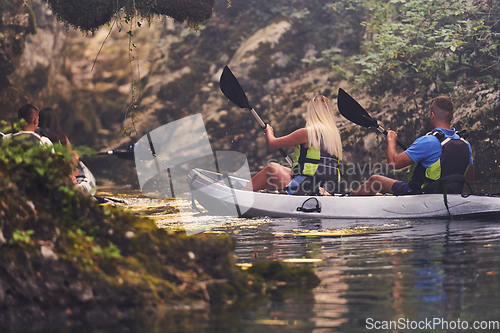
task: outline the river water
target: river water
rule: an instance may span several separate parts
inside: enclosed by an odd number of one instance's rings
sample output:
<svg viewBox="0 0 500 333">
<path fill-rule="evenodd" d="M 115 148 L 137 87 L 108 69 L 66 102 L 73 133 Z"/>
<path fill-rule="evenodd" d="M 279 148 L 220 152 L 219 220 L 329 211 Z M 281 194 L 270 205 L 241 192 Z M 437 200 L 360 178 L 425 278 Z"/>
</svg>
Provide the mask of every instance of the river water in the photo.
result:
<svg viewBox="0 0 500 333">
<path fill-rule="evenodd" d="M 175 330 L 179 332 L 343 332 L 421 332 L 500 332 L 500 222 L 491 220 L 342 220 L 272 219 L 268 218 L 250 219 L 210 216 L 193 213 L 192 219 L 214 224 L 214 228 L 206 232 L 229 235 L 235 239 L 237 261 L 243 268 L 259 260 L 283 260 L 312 267 L 321 279 L 320 285 L 311 290 L 292 293 L 262 302 L 255 307 L 242 309 L 212 309 L 204 325 Z M 179 228 L 178 220 L 166 201 L 127 200 L 126 206 L 135 211 L 147 210 L 162 228 Z"/>
</svg>

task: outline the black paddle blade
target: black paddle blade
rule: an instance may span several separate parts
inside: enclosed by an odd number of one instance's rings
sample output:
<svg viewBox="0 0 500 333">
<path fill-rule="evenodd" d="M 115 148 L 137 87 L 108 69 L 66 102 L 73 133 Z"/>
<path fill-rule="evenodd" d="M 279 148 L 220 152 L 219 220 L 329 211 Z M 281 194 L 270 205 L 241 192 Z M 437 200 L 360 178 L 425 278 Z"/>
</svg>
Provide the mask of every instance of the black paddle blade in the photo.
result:
<svg viewBox="0 0 500 333">
<path fill-rule="evenodd" d="M 249 103 L 248 99 L 244 91 L 236 78 L 227 65 L 225 66 L 222 74 L 220 80 L 220 88 L 223 94 L 232 102 L 241 108 L 245 108 L 251 110 L 252 108 Z"/>
<path fill-rule="evenodd" d="M 337 101 L 339 112 L 347 119 L 359 125 L 367 128 L 376 127 L 378 126 L 377 121 L 370 117 L 370 116 L 366 111 L 357 101 L 341 88 L 339 88 L 339 92 Z"/>
</svg>

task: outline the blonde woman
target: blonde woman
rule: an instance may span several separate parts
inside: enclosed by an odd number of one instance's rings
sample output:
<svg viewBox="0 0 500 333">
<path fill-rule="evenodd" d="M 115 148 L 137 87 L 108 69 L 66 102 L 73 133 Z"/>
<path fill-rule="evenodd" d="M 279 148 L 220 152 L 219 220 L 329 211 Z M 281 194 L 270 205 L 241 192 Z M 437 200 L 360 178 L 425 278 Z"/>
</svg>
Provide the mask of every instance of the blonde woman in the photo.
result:
<svg viewBox="0 0 500 333">
<path fill-rule="evenodd" d="M 317 95 L 309 102 L 305 118 L 306 122 L 305 127 L 297 130 L 288 135 L 276 138 L 272 127 L 268 124 L 265 133 L 269 148 L 276 149 L 295 146 L 293 165 L 292 169 L 273 162 L 269 164 L 256 175 L 252 179 L 244 188 L 255 191 L 264 190 L 284 190 L 289 194 L 303 194 L 318 193 L 320 186 L 324 187 L 326 183 L 336 184 L 340 177 L 337 167 L 337 163 L 342 157 L 342 149 L 340 136 L 330 102 L 325 96 Z"/>
</svg>

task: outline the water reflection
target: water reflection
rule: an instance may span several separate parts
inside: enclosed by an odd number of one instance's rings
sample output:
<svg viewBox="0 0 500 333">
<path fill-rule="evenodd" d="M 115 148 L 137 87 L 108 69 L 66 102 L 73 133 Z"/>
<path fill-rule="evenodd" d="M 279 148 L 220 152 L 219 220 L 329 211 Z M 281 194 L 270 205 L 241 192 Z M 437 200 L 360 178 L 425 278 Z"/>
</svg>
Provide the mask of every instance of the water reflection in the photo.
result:
<svg viewBox="0 0 500 333">
<path fill-rule="evenodd" d="M 323 259 L 320 263 L 315 264 L 317 273 L 322 280 L 321 284 L 312 291 L 312 295 L 304 295 L 293 297 L 285 302 L 270 302 L 248 315 L 256 323 L 267 323 L 266 328 L 242 328 L 244 332 L 281 332 L 285 329 L 297 332 L 354 332 L 367 331 L 367 319 L 371 317 L 375 321 L 393 321 L 399 324 L 398 332 L 405 326 L 422 321 L 439 319 L 440 323 L 460 320 L 472 325 L 474 321 L 497 321 L 498 311 L 492 304 L 500 295 L 497 271 L 500 267 L 500 250 L 498 243 L 500 228 L 494 221 L 452 221 L 444 220 L 414 221 L 356 221 L 355 226 L 369 226 L 369 232 L 340 237 L 298 238 L 293 236 L 298 229 L 317 230 L 330 229 L 334 224 L 345 229 L 347 221 L 310 221 L 274 220 L 250 234 L 243 232 L 233 235 L 238 240 L 237 251 L 238 258 L 243 261 L 252 260 L 251 252 L 259 252 L 259 257 L 283 259 L 293 257 L 311 257 Z M 298 325 L 295 321 L 297 309 L 311 317 Z M 450 331 L 440 326 L 433 331 Z M 269 318 L 276 321 L 263 321 Z"/>
<path fill-rule="evenodd" d="M 201 332 L 357 332 L 380 331 L 407 332 L 418 331 L 401 325 L 437 320 L 448 323 L 449 327 L 437 326 L 426 330 L 435 332 L 466 331 L 449 326 L 458 321 L 466 322 L 471 332 L 474 321 L 491 321 L 498 323 L 499 311 L 496 305 L 500 296 L 500 225 L 497 221 L 413 220 L 385 221 L 375 220 L 309 220 L 287 219 L 246 219 L 230 218 L 210 232 L 228 234 L 236 240 L 236 254 L 238 263 L 251 263 L 261 260 L 312 258 L 321 260 L 302 264 L 314 267 L 322 283 L 314 289 L 268 300 L 253 308 L 212 309 Z M 368 330 L 367 325 L 375 323 L 388 323 L 391 321 L 401 326 L 389 329 Z M 203 223 L 225 218 L 193 214 L 193 219 L 205 219 Z M 159 220 L 165 228 L 172 224 L 163 215 Z"/>
</svg>

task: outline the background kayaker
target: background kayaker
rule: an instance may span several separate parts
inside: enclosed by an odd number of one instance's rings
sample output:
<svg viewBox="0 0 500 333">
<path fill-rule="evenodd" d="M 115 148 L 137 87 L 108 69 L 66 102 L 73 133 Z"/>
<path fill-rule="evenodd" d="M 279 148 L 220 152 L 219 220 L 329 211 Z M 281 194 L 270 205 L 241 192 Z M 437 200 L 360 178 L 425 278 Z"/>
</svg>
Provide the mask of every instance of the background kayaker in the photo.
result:
<svg viewBox="0 0 500 333">
<path fill-rule="evenodd" d="M 54 143 L 60 143 L 66 146 L 70 146 L 69 140 L 60 127 L 57 118 L 55 111 L 51 108 L 42 108 L 39 113 L 39 120 L 38 127 L 35 132 L 43 136 L 47 137 Z"/>
<path fill-rule="evenodd" d="M 266 190 L 286 190 L 288 194 L 296 194 L 302 190 L 306 183 L 312 181 L 312 177 L 318 177 L 322 180 L 337 182 L 339 175 L 337 167 L 338 160 L 342 158 L 342 147 L 339 133 L 330 101 L 325 96 L 317 95 L 309 102 L 305 116 L 306 126 L 297 130 L 288 135 L 276 139 L 272 126 L 266 125 L 265 133 L 269 148 L 276 149 L 295 146 L 293 165 L 292 169 L 276 163 L 271 162 L 252 178 L 250 182 L 244 188 L 252 191 Z"/>
<path fill-rule="evenodd" d="M 429 183 L 440 178 L 444 175 L 457 174 L 465 174 L 465 181 L 472 181 L 474 177 L 474 171 L 471 147 L 469 143 L 460 137 L 451 126 L 454 111 L 454 107 L 450 98 L 445 96 L 438 96 L 431 101 L 429 115 L 431 124 L 435 130 L 415 140 L 411 146 L 402 153 L 398 153 L 396 149 L 397 134 L 393 131 L 388 131 L 387 138 L 388 143 L 387 152 L 387 160 L 396 170 L 412 165 L 408 178 L 408 182 L 399 181 L 380 175 L 372 175 L 364 184 L 352 191 L 350 195 L 372 195 L 389 193 L 398 195 L 420 190 Z"/>
<path fill-rule="evenodd" d="M 52 108 L 42 108 L 39 113 L 39 119 L 38 128 L 36 129 L 36 133 L 43 137 L 47 137 L 54 143 L 59 143 L 62 145 L 67 147 L 69 153 L 71 153 L 73 157 L 70 164 L 78 166 L 79 162 L 79 156 L 75 151 L 71 149 L 71 145 L 70 141 L 66 135 L 65 135 L 60 126 L 55 112 Z M 77 184 L 77 177 L 82 171 L 77 167 L 75 167 L 72 172 L 71 177 L 73 183 Z"/>
<path fill-rule="evenodd" d="M 19 120 L 23 120 L 26 122 L 20 126 L 22 130 L 16 133 L 10 133 L 5 135 L 2 139 L 8 139 L 28 141 L 39 141 L 41 145 L 45 145 L 49 146 L 53 144 L 50 139 L 35 133 L 39 123 L 39 111 L 37 107 L 31 104 L 25 104 L 19 108 L 17 112 Z"/>
</svg>

